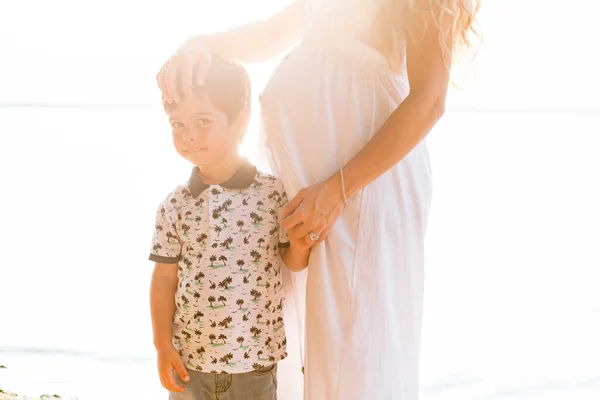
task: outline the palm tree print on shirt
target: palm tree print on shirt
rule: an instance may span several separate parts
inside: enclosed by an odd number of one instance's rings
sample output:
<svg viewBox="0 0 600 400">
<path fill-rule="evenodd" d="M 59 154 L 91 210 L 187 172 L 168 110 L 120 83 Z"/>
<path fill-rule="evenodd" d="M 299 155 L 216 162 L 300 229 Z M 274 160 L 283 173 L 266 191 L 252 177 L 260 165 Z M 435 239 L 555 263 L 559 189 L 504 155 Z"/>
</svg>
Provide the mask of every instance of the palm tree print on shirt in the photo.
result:
<svg viewBox="0 0 600 400">
<path fill-rule="evenodd" d="M 227 336 L 223 334 L 220 334 L 218 338 L 218 339 L 223 341 L 223 344 L 226 344 Z"/>
<path fill-rule="evenodd" d="M 262 297 L 262 293 L 254 289 L 252 289 L 250 293 L 253 298 L 253 301 L 254 303 L 258 303 L 259 299 Z"/>
<path fill-rule="evenodd" d="M 243 271 L 243 266 L 244 268 L 245 263 L 243 259 L 239 259 L 236 263 L 239 268 L 240 273 L 241 272 Z"/>
<path fill-rule="evenodd" d="M 187 367 L 198 371 L 216 370 L 229 373 L 248 372 L 255 364 L 261 366 L 270 360 L 277 361 L 285 357 L 285 340 L 282 314 L 278 307 L 282 302 L 279 250 L 280 235 L 279 221 L 282 187 L 278 181 L 258 174 L 250 191 L 216 190 L 218 194 L 212 195 L 213 187 L 194 198 L 174 195 L 159 208 L 154 234 L 160 239 L 152 245 L 153 254 L 170 258 L 179 257 L 176 314 L 173 335 Z"/>
<path fill-rule="evenodd" d="M 203 233 L 196 238 L 196 242 L 200 244 L 202 247 L 202 249 L 205 249 L 207 244 L 206 241 L 208 238 L 207 234 Z"/>
<path fill-rule="evenodd" d="M 233 281 L 233 279 L 229 276 L 219 283 L 219 287 L 224 290 L 231 290 L 233 289 L 229 286 Z"/>
<path fill-rule="evenodd" d="M 188 272 L 192 271 L 193 262 L 186 258 L 183 258 L 182 263 L 185 265 Z"/>
<path fill-rule="evenodd" d="M 243 336 L 241 336 L 237 338 L 237 342 L 240 344 L 240 348 L 244 348 L 243 344 L 245 340 Z"/>
<path fill-rule="evenodd" d="M 213 296 L 209 296 L 211 297 L 208 297 L 208 300 L 210 304 L 211 309 L 212 308 L 214 307 L 213 304 L 216 300 L 217 299 Z"/>
<path fill-rule="evenodd" d="M 256 250 L 252 250 L 250 253 L 251 257 L 254 259 L 253 263 L 257 265 L 262 257 L 260 253 Z"/>
<path fill-rule="evenodd" d="M 263 217 L 259 216 L 256 212 L 251 212 L 250 215 L 251 220 L 252 218 L 252 222 L 255 227 L 256 228 L 260 228 L 261 224 L 263 221 Z"/>
<path fill-rule="evenodd" d="M 166 232 L 165 237 L 166 235 L 167 241 L 167 243 L 177 242 L 177 237 L 173 234 L 170 232 Z"/>
</svg>

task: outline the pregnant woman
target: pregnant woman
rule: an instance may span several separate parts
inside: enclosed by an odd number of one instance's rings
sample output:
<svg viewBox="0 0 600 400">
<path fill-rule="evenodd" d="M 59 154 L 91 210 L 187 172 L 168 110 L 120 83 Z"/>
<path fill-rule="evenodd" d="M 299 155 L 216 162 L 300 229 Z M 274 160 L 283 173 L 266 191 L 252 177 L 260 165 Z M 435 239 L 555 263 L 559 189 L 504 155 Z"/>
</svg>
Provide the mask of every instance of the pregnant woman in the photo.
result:
<svg viewBox="0 0 600 400">
<path fill-rule="evenodd" d="M 282 225 L 295 237 L 304 237 L 313 246 L 307 277 L 295 276 L 296 282 L 305 282 L 305 400 L 417 400 L 419 385 L 419 355 L 423 299 L 424 239 L 431 196 L 430 167 L 425 137 L 443 113 L 452 57 L 457 47 L 465 44 L 478 6 L 478 0 L 307 0 L 294 2 L 271 18 L 212 35 L 192 37 L 164 65 L 157 78 L 166 99 L 176 102 L 187 93 L 177 93 L 175 81 L 181 78 L 184 89 L 202 81 L 212 52 L 239 62 L 261 62 L 272 58 L 299 42 L 276 69 L 261 97 L 261 113 L 264 138 L 273 170 L 282 179 L 290 199 Z"/>
</svg>

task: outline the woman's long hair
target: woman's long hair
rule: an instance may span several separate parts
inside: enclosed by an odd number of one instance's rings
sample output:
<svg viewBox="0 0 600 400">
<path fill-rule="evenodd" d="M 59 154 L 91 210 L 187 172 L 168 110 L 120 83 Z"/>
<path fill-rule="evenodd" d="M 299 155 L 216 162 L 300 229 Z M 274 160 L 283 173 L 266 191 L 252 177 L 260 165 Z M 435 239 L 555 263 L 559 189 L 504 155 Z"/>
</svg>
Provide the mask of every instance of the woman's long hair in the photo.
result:
<svg viewBox="0 0 600 400">
<path fill-rule="evenodd" d="M 380 11 L 379 20 L 375 25 L 374 39 L 376 46 L 388 60 L 391 67 L 396 70 L 403 65 L 406 45 L 410 42 L 418 45 L 430 23 L 434 23 L 438 29 L 440 43 L 445 60 L 452 61 L 454 52 L 470 47 L 472 34 L 476 33 L 474 29 L 475 18 L 480 6 L 480 0 L 382 0 L 383 6 Z"/>
</svg>

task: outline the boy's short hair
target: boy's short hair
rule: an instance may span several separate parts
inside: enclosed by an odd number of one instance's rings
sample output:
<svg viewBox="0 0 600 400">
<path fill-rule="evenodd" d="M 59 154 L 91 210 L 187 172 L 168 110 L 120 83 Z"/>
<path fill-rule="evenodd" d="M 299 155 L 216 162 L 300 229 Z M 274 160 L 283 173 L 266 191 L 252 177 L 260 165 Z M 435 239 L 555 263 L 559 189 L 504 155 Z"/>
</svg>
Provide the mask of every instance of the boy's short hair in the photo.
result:
<svg viewBox="0 0 600 400">
<path fill-rule="evenodd" d="M 240 111 L 247 110 L 250 112 L 251 106 L 251 87 L 249 74 L 245 68 L 238 63 L 227 60 L 217 55 L 213 54 L 211 57 L 211 63 L 204 84 L 200 85 L 193 83 L 193 92 L 194 96 L 203 95 L 217 108 L 226 113 L 230 122 L 234 121 L 239 115 Z M 163 106 L 166 112 L 170 112 L 177 108 L 177 103 L 168 103 L 163 96 L 162 100 Z M 181 79 L 177 78 L 176 89 L 179 93 L 183 93 Z"/>
</svg>

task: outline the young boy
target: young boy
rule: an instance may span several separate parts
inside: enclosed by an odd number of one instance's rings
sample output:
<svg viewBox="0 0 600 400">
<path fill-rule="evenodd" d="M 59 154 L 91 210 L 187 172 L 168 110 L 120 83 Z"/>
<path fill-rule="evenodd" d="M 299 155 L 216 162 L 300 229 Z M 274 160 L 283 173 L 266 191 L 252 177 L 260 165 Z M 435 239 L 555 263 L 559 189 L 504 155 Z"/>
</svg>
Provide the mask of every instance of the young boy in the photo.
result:
<svg viewBox="0 0 600 400">
<path fill-rule="evenodd" d="M 205 83 L 193 88 L 194 96 L 176 104 L 163 103 L 171 125 L 174 146 L 178 153 L 195 166 L 188 182 L 178 187 L 163 201 L 158 210 L 150 260 L 156 263 L 151 282 L 151 307 L 154 341 L 158 357 L 158 369 L 162 385 L 171 392 L 170 399 L 276 399 L 276 363 L 286 357 L 286 341 L 283 320 L 283 296 L 280 265 L 280 258 L 290 270 L 296 271 L 307 267 L 309 251 L 303 240 L 289 240 L 279 224 L 280 211 L 287 201 L 283 186 L 278 179 L 260 172 L 238 154 L 238 146 L 247 128 L 250 114 L 250 81 L 245 68 L 214 56 Z"/>
</svg>

